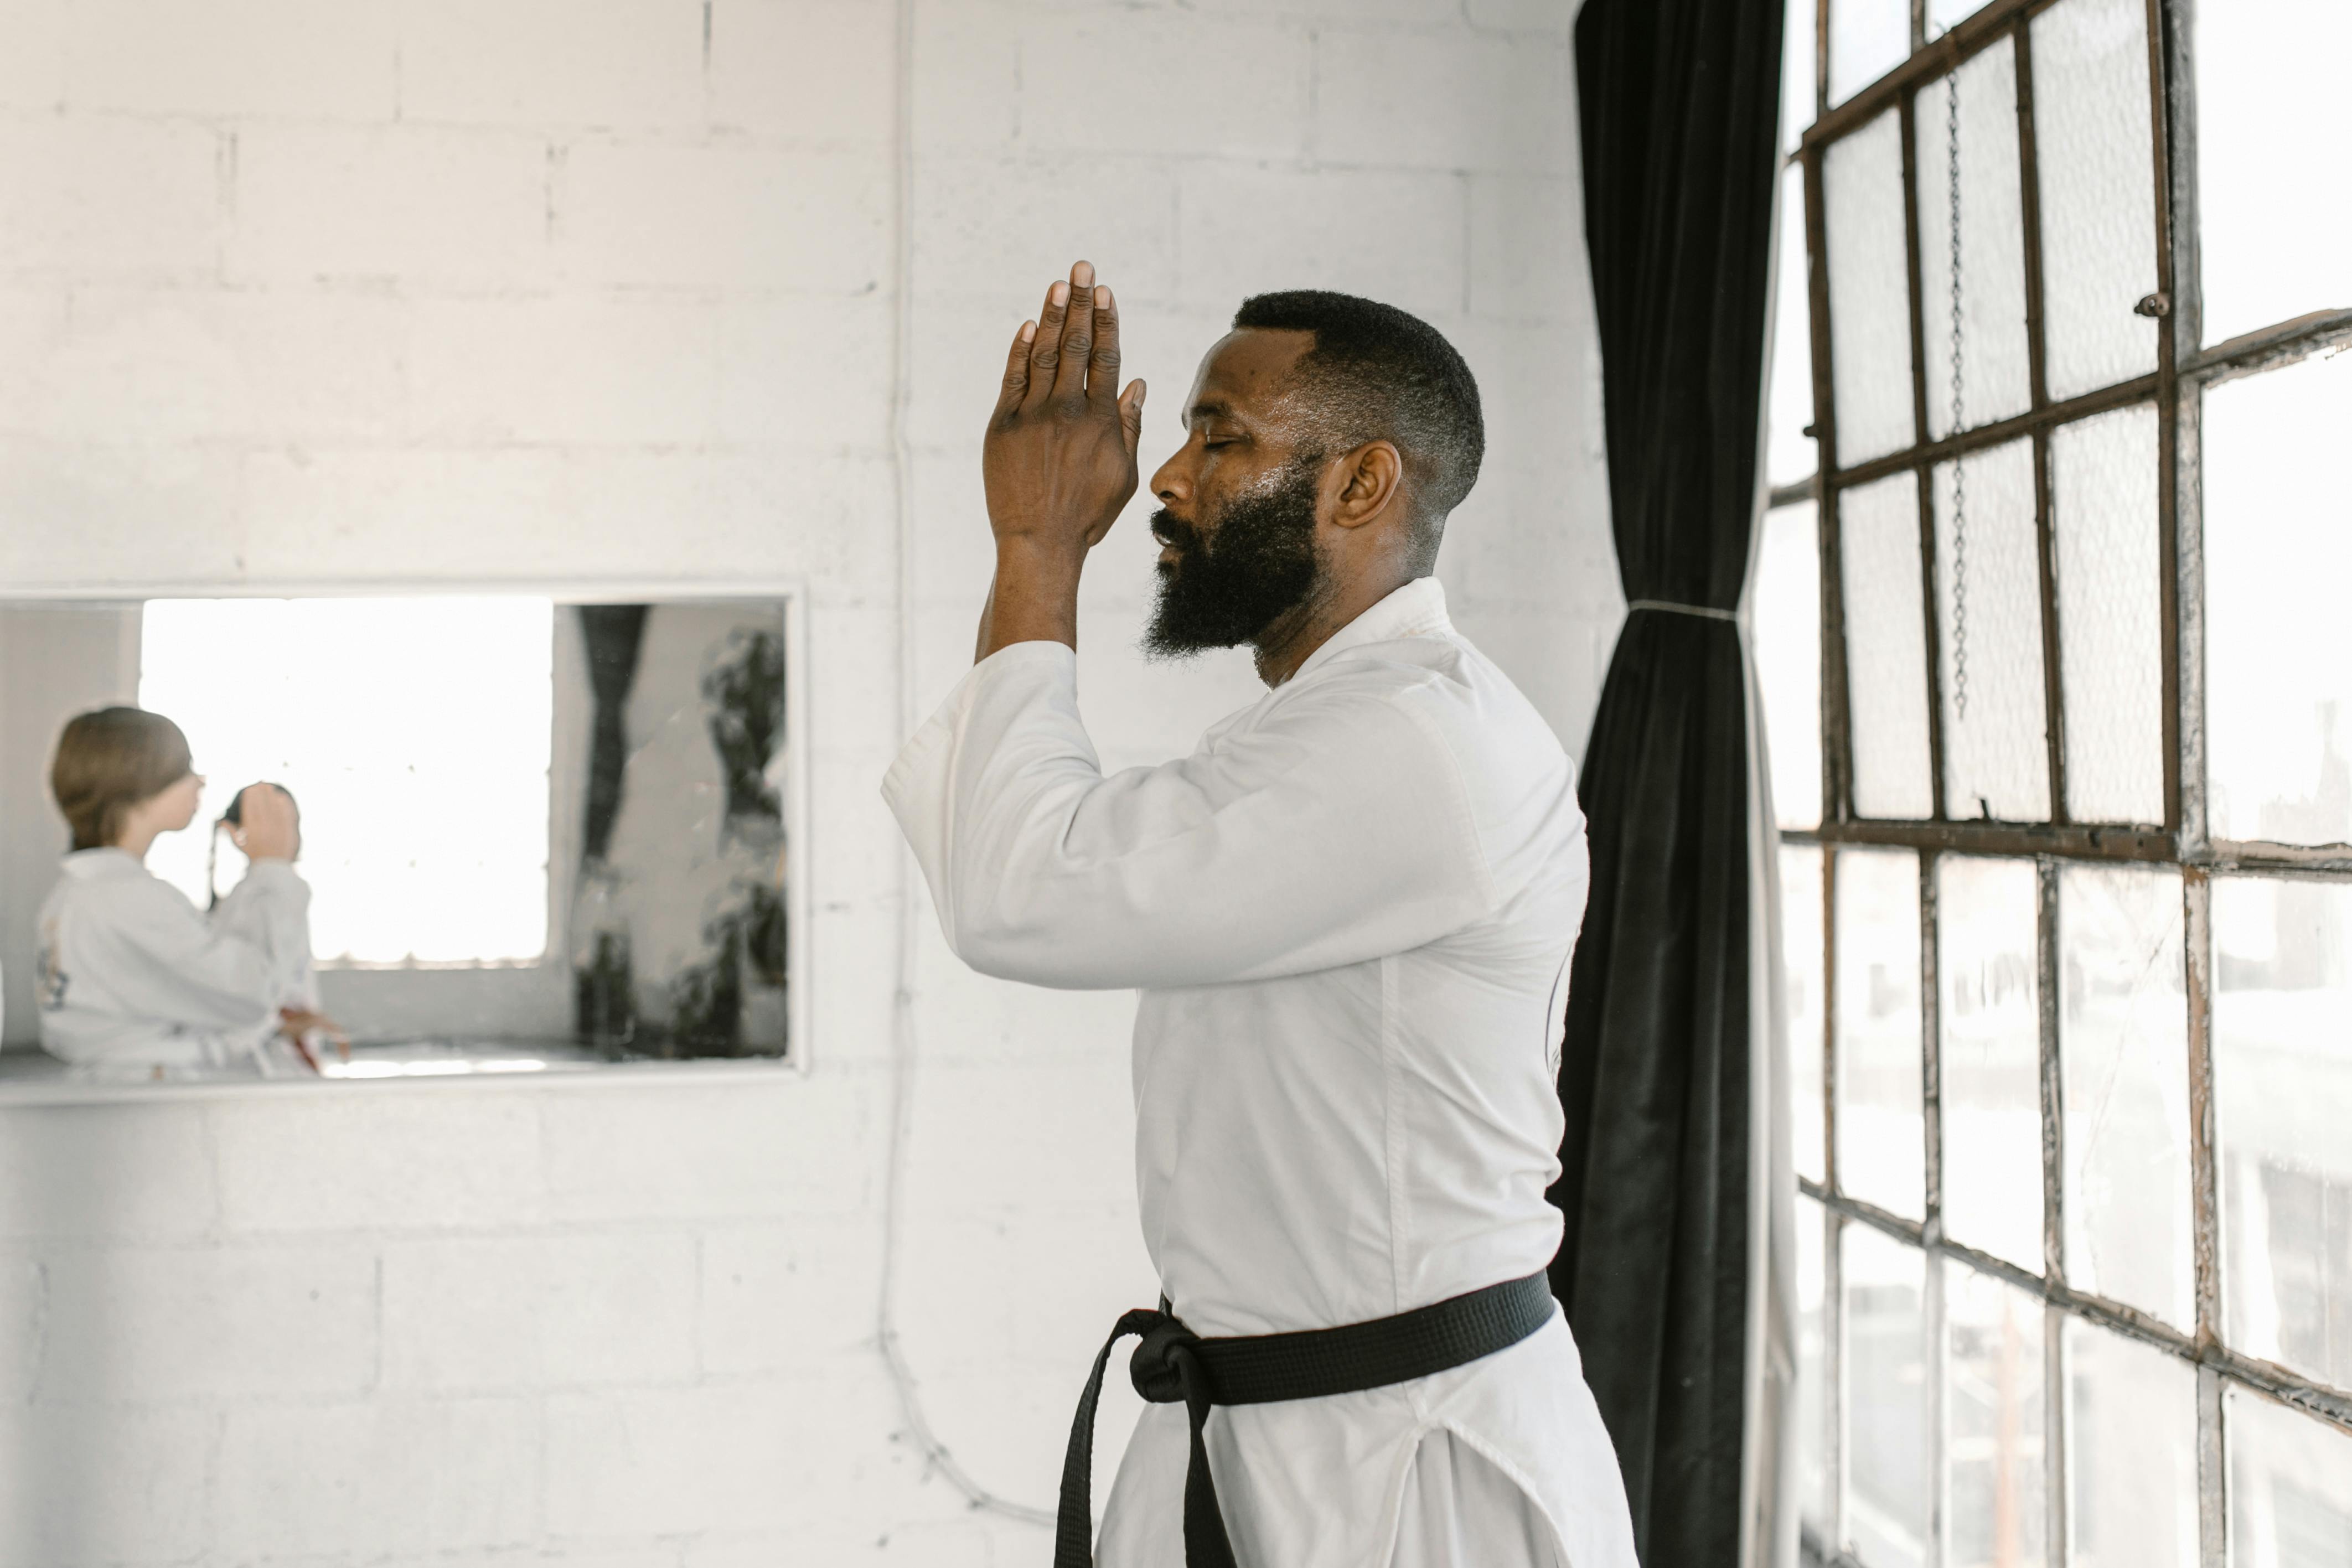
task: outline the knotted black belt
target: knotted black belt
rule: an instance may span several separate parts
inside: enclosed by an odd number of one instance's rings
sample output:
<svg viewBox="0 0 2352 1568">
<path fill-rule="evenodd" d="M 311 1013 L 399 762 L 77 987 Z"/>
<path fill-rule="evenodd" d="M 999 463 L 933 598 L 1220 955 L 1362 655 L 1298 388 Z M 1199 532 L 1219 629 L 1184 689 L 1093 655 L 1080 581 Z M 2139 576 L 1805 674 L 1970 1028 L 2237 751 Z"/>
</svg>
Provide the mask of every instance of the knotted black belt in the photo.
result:
<svg viewBox="0 0 2352 1568">
<path fill-rule="evenodd" d="M 1428 1376 L 1495 1354 L 1528 1337 L 1549 1321 L 1554 1304 L 1546 1272 L 1539 1272 L 1391 1316 L 1333 1328 L 1203 1340 L 1168 1311 L 1138 1309 L 1124 1313 L 1094 1364 L 1076 1417 L 1062 1478 L 1054 1568 L 1092 1568 L 1091 1463 L 1095 1420 L 1108 1359 L 1118 1340 L 1133 1333 L 1143 1340 L 1130 1363 L 1132 1383 L 1143 1398 L 1153 1403 L 1184 1403 L 1190 1415 L 1191 1448 L 1184 1495 L 1183 1522 L 1187 1568 L 1237 1568 L 1221 1514 L 1204 1445 L 1204 1427 L 1212 1406 L 1262 1404 L 1353 1393 Z"/>
</svg>

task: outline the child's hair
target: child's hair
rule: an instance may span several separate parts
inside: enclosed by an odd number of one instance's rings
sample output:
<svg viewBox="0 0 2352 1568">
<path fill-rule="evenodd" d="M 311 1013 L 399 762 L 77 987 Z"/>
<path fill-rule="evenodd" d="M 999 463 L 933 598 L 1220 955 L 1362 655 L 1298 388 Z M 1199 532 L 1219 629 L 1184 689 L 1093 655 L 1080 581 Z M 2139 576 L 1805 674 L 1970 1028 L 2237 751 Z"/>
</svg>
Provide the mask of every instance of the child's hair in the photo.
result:
<svg viewBox="0 0 2352 1568">
<path fill-rule="evenodd" d="M 70 828 L 74 851 L 110 846 L 119 835 L 126 810 L 163 791 L 192 772 L 192 755 L 183 731 L 168 717 L 132 706 L 111 706 L 82 713 L 68 722 L 58 740 L 51 769 L 51 793 Z"/>
</svg>

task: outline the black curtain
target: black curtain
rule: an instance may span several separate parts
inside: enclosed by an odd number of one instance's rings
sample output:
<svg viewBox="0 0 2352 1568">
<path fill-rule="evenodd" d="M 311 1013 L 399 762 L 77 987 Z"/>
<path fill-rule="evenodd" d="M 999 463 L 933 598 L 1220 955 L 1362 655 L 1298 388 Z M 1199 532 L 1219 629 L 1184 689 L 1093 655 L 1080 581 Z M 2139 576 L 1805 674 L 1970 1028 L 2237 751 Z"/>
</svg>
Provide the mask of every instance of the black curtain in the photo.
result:
<svg viewBox="0 0 2352 1568">
<path fill-rule="evenodd" d="M 636 675 L 648 605 L 579 605 L 577 612 L 585 647 L 594 710 L 582 857 L 583 865 L 605 859 L 620 806 L 627 750 L 625 713 Z"/>
<path fill-rule="evenodd" d="M 1780 0 L 1587 0 L 1575 29 L 1587 234 L 1602 353 L 1613 535 L 1630 614 L 1616 648 L 1583 760 L 1580 797 L 1590 822 L 1593 886 L 1573 968 L 1559 1090 L 1568 1123 L 1553 1198 L 1566 1215 L 1565 1239 L 1551 1271 L 1624 1471 L 1641 1559 L 1650 1568 L 1732 1568 L 1738 1551 L 1749 1183 L 1748 814 L 1745 674 L 1736 624 L 1687 611 L 1736 609 L 1744 585 L 1757 493 L 1783 20 Z"/>
</svg>

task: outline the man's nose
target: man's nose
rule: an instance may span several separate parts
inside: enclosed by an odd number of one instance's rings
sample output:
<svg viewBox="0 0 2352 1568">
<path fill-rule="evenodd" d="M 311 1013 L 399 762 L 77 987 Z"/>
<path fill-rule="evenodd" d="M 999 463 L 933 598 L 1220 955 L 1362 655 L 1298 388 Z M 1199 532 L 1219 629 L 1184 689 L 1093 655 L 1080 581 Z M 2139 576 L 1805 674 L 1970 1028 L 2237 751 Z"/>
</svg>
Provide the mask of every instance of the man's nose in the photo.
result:
<svg viewBox="0 0 2352 1568">
<path fill-rule="evenodd" d="M 1191 493 L 1189 475 L 1185 472 L 1183 460 L 1186 449 L 1181 449 L 1162 464 L 1152 476 L 1150 484 L 1151 493 L 1164 504 L 1187 498 Z"/>
</svg>

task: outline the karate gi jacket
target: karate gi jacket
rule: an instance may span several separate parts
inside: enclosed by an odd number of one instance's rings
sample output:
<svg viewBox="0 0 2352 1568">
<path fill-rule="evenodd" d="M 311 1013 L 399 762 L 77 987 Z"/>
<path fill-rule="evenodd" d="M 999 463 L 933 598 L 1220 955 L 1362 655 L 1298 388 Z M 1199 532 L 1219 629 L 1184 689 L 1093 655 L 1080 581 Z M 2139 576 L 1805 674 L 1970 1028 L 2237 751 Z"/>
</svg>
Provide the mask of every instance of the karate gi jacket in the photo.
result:
<svg viewBox="0 0 2352 1568">
<path fill-rule="evenodd" d="M 1555 1088 L 1569 964 L 1588 891 L 1588 862 L 1572 765 L 1533 706 L 1449 622 L 1440 583 L 1426 578 L 1400 588 L 1326 642 L 1288 681 L 1213 727 L 1185 759 L 1104 777 L 1078 715 L 1075 652 L 1057 642 L 1022 642 L 980 662 L 902 751 L 883 788 L 928 881 L 949 945 L 976 970 L 1047 987 L 1140 990 L 1132 1050 L 1138 1183 L 1146 1242 L 1175 1312 L 1205 1337 L 1314 1329 L 1380 1318 L 1543 1269 L 1558 1249 L 1563 1220 L 1547 1199 L 1564 1124 Z M 1407 1472 L 1423 1435 L 1444 1429 L 1495 1464 L 1539 1508 L 1573 1568 L 1634 1568 L 1622 1478 L 1564 1318 L 1508 1350 L 1427 1379 L 1333 1398 L 1217 1409 L 1208 1430 L 1211 1462 L 1235 1553 L 1248 1568 L 1362 1568 L 1388 1563 Z M 1117 1479 L 1097 1545 L 1102 1568 L 1180 1565 L 1187 1427 L 1181 1405 L 1147 1408 Z M 1073 1345 L 1073 1396 L 1094 1347 Z"/>
<path fill-rule="evenodd" d="M 274 1075 L 299 1069 L 299 1062 L 276 1041 L 277 1009 L 314 997 L 308 922 L 310 888 L 286 861 L 257 861 L 209 920 L 185 896 L 121 849 L 100 848 L 70 853 L 39 914 L 37 987 L 42 1044 L 87 1076 L 177 1076 L 226 1071 Z"/>
</svg>

